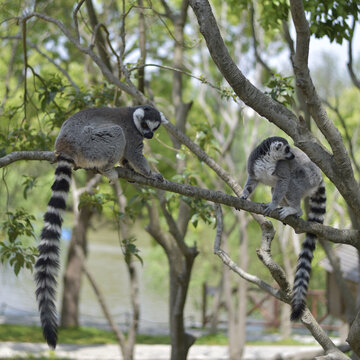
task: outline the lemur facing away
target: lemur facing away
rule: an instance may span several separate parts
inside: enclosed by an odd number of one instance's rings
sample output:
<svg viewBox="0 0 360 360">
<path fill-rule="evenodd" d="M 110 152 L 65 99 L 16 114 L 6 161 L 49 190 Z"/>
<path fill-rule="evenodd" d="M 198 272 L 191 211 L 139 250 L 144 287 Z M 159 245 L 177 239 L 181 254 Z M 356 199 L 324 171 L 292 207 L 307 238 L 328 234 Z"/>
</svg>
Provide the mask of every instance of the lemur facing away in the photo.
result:
<svg viewBox="0 0 360 360">
<path fill-rule="evenodd" d="M 272 187 L 272 201 L 266 205 L 265 215 L 268 215 L 280 205 L 280 219 L 285 219 L 288 215 L 302 216 L 301 199 L 310 196 L 308 220 L 323 224 L 326 208 L 326 199 L 325 188 L 320 169 L 311 161 L 305 153 L 296 148 L 291 148 L 286 139 L 279 137 L 271 137 L 266 139 L 251 152 L 247 164 L 248 177 L 241 198 L 247 199 L 255 189 L 259 182 Z M 316 242 L 316 235 L 307 233 L 299 255 L 293 289 L 291 320 L 300 319 L 306 307 L 306 297 L 311 271 L 311 263 Z"/>
<path fill-rule="evenodd" d="M 114 167 L 119 161 L 125 166 L 130 167 L 144 176 L 163 181 L 162 175 L 151 171 L 148 163 L 142 153 L 144 138 L 151 139 L 155 130 L 163 123 L 167 122 L 163 114 L 151 106 L 146 105 L 135 107 L 109 108 L 92 108 L 81 111 L 73 115 L 64 122 L 55 143 L 57 159 L 57 166 L 55 172 L 55 181 L 52 187 L 52 195 L 48 204 L 48 209 L 44 216 L 44 226 L 41 233 L 41 240 L 38 248 L 39 256 L 35 265 L 36 296 L 38 303 L 44 337 L 52 348 L 56 348 L 57 336 L 57 320 L 55 300 L 56 286 L 56 281 L 59 265 L 59 242 L 61 234 L 62 215 L 66 207 L 66 201 L 70 186 L 72 168 L 95 169 L 113 181 L 117 180 L 117 173 Z"/>
</svg>

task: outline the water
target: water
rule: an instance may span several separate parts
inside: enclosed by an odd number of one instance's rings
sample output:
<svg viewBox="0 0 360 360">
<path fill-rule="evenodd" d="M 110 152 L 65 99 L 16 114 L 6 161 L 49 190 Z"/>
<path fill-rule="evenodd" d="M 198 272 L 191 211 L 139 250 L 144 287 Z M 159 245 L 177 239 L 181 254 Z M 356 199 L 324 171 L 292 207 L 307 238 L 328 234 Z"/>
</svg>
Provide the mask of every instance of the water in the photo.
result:
<svg viewBox="0 0 360 360">
<path fill-rule="evenodd" d="M 93 232 L 90 236 L 87 264 L 98 285 L 102 291 L 111 314 L 120 327 L 125 331 L 131 317 L 131 308 L 129 294 L 129 278 L 117 237 L 105 238 Z M 32 273 L 28 270 L 21 270 L 17 277 L 10 267 L 0 264 L 1 268 L 0 275 L 0 321 L 5 322 L 33 324 L 39 324 L 37 306 L 34 293 L 35 289 Z M 143 267 L 140 262 L 136 262 L 139 278 L 140 332 L 147 333 L 168 333 L 168 291 L 159 291 L 153 286 L 148 286 L 151 281 L 147 277 L 149 263 L 146 259 L 146 248 L 141 247 L 141 255 L 145 261 Z M 92 288 L 84 275 L 83 280 L 80 301 L 80 324 L 84 326 L 94 326 L 107 328 L 107 324 Z M 61 272 L 59 279 L 58 302 L 57 306 L 59 313 L 62 290 L 62 275 L 63 265 L 67 251 L 68 242 L 62 241 L 61 248 L 62 261 Z M 195 310 L 191 309 L 191 305 L 187 305 L 187 313 L 188 325 L 192 325 L 192 319 L 199 317 Z M 167 267 L 167 263 L 164 263 L 164 271 Z"/>
</svg>

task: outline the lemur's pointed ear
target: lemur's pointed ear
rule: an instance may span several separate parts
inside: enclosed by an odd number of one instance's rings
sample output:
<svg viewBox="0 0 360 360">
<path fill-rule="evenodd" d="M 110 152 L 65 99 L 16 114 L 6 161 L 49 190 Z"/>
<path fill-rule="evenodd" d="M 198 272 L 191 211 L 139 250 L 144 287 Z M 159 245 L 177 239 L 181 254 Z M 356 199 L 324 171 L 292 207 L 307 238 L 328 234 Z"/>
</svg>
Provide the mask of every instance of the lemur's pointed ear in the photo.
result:
<svg viewBox="0 0 360 360">
<path fill-rule="evenodd" d="M 169 122 L 165 117 L 162 112 L 160 112 L 161 122 L 163 124 L 167 124 Z"/>
<path fill-rule="evenodd" d="M 141 108 L 139 108 L 135 110 L 133 114 L 133 120 L 139 122 L 144 118 L 144 110 Z"/>
</svg>

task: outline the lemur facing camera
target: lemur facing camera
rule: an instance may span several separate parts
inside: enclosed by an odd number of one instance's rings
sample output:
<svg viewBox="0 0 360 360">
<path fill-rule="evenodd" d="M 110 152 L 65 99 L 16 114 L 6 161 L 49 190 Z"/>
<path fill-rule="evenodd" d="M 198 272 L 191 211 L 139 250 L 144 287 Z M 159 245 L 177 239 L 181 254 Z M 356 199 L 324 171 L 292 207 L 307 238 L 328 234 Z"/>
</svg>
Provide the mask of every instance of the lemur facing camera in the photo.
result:
<svg viewBox="0 0 360 360">
<path fill-rule="evenodd" d="M 66 207 L 66 201 L 70 186 L 72 168 L 94 169 L 109 178 L 113 183 L 118 177 L 114 166 L 119 162 L 125 166 L 133 169 L 146 177 L 163 181 L 162 175 L 151 171 L 148 163 L 142 152 L 144 138 L 151 139 L 155 130 L 163 123 L 168 123 L 163 114 L 151 106 L 145 105 L 134 107 L 108 108 L 92 108 L 80 111 L 67 119 L 62 126 L 55 143 L 57 159 L 57 166 L 55 172 L 55 180 L 51 188 L 52 193 L 44 219 L 44 226 L 41 233 L 41 240 L 38 248 L 39 255 L 35 265 L 36 296 L 38 303 L 43 334 L 50 347 L 55 348 L 57 340 L 57 320 L 55 300 L 56 287 L 57 283 L 56 279 L 59 266 L 59 242 L 61 234 L 62 215 Z"/>
<path fill-rule="evenodd" d="M 308 221 L 323 223 L 326 210 L 326 199 L 325 188 L 320 169 L 313 163 L 305 153 L 296 148 L 291 148 L 286 139 L 279 137 L 271 137 L 266 139 L 251 152 L 247 164 L 248 177 L 241 198 L 246 200 L 255 189 L 259 182 L 272 187 L 272 201 L 266 204 L 265 214 L 268 215 L 281 204 L 279 214 L 281 220 L 290 215 L 302 216 L 301 199 L 307 196 L 310 198 L 309 207 Z M 291 320 L 297 320 L 302 316 L 306 306 L 306 298 L 311 270 L 311 263 L 316 242 L 316 236 L 307 232 L 305 239 L 302 245 L 302 249 L 299 255 L 293 288 Z"/>
</svg>

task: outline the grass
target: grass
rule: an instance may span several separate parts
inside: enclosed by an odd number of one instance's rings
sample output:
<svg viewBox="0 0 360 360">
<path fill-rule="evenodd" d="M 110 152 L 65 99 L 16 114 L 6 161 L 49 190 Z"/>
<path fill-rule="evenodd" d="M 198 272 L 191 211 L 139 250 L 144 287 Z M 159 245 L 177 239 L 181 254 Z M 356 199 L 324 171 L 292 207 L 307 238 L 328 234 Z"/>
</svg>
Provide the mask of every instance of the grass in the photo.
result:
<svg viewBox="0 0 360 360">
<path fill-rule="evenodd" d="M 94 328 L 78 327 L 69 329 L 59 328 L 59 336 L 58 343 L 83 345 L 88 344 L 117 344 L 116 338 L 112 332 Z M 28 342 L 37 343 L 43 343 L 44 341 L 41 328 L 36 326 L 5 324 L 0 324 L 0 341 Z M 159 335 L 153 336 L 140 334 L 137 338 L 137 344 L 170 344 L 170 337 L 168 336 Z"/>
<path fill-rule="evenodd" d="M 78 327 L 69 329 L 59 328 L 59 338 L 58 343 L 63 344 L 92 345 L 95 344 L 117 344 L 116 338 L 112 332 L 94 328 Z M 44 343 L 41 327 L 25 325 L 0 324 L 0 341 L 26 342 L 37 343 Z M 226 334 L 213 334 L 203 335 L 196 340 L 196 345 L 228 345 L 228 339 Z M 166 335 L 152 335 L 138 334 L 136 344 L 170 344 L 170 337 Z M 249 345 L 305 345 L 301 342 L 293 339 L 284 339 L 277 341 L 254 341 L 245 343 Z"/>
</svg>

